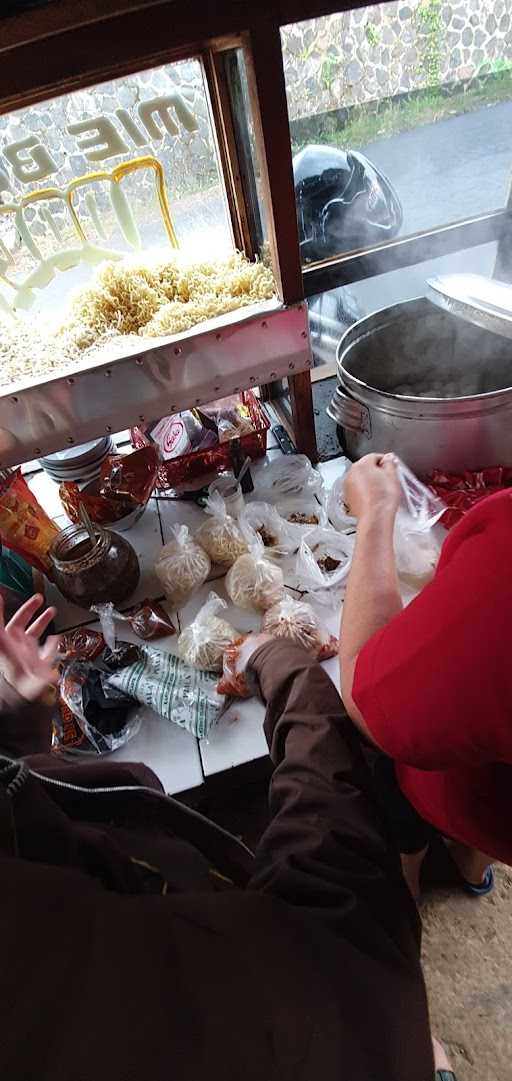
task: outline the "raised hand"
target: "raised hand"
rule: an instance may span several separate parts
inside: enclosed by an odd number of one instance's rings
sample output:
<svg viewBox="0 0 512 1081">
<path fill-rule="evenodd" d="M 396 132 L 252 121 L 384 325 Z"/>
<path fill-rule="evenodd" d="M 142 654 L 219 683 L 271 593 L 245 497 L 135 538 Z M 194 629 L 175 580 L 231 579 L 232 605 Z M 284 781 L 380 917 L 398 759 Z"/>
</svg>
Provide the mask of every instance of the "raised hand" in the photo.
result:
<svg viewBox="0 0 512 1081">
<path fill-rule="evenodd" d="M 56 614 L 56 609 L 52 607 L 47 608 L 35 619 L 33 618 L 45 602 L 42 595 L 36 594 L 17 611 L 6 626 L 4 620 L 4 606 L 0 597 L 0 670 L 6 681 L 27 701 L 34 701 L 41 697 L 48 688 L 57 685 L 58 673 L 55 664 L 58 651 L 59 637 L 55 636 L 48 638 L 44 645 L 40 645 L 40 638 Z"/>
</svg>

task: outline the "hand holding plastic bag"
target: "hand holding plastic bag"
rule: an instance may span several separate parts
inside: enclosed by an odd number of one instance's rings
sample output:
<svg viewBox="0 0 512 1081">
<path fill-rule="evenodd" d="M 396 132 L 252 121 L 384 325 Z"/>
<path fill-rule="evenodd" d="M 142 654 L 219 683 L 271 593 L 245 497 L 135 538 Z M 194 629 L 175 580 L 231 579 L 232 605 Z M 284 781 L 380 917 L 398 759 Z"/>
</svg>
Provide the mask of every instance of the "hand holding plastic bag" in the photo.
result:
<svg viewBox="0 0 512 1081">
<path fill-rule="evenodd" d="M 338 640 L 323 627 L 311 605 L 303 600 L 298 600 L 287 594 L 275 605 L 266 612 L 262 621 L 261 629 L 276 638 L 285 638 L 295 642 L 300 645 L 318 661 L 325 660 L 336 655 L 338 651 Z"/>
</svg>

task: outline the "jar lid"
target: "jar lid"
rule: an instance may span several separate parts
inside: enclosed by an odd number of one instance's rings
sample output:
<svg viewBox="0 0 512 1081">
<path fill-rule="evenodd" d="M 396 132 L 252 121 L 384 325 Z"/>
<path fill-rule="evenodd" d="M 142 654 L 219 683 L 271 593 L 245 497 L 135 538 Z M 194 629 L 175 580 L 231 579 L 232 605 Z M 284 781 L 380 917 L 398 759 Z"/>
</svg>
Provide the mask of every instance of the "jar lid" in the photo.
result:
<svg viewBox="0 0 512 1081">
<path fill-rule="evenodd" d="M 502 336 L 512 337 L 512 286 L 506 283 L 475 274 L 454 274 L 438 276 L 427 281 L 426 298 L 436 306 L 465 321 Z"/>
</svg>

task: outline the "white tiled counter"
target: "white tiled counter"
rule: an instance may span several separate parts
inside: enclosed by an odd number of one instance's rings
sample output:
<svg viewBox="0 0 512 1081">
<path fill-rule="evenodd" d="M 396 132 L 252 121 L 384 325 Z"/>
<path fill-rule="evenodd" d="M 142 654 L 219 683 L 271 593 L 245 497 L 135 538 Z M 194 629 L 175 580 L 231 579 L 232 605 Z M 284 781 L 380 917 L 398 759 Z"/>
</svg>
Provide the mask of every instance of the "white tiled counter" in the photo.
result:
<svg viewBox="0 0 512 1081">
<path fill-rule="evenodd" d="M 198 788 L 214 776 L 266 758 L 267 748 L 263 730 L 264 707 L 255 699 L 246 701 L 234 701 L 226 709 L 207 740 L 199 741 L 191 734 L 140 706 L 141 727 L 139 733 L 123 747 L 113 753 L 111 758 L 123 761 L 143 761 L 158 775 L 167 792 L 174 794 Z M 204 521 L 204 513 L 192 502 L 152 498 L 144 515 L 125 535 L 135 549 L 140 561 L 141 577 L 137 590 L 124 607 L 146 598 L 162 601 L 162 589 L 153 569 L 162 545 L 172 539 L 172 526 L 183 522 L 194 529 Z M 58 495 L 58 487 L 44 472 L 30 473 L 25 467 L 24 472 L 32 490 L 48 513 L 63 527 L 67 522 Z M 57 607 L 56 629 L 62 631 L 84 624 L 97 625 L 94 614 L 67 602 L 50 583 L 47 590 L 48 601 Z M 224 578 L 213 576 L 179 611 L 171 611 L 167 603 L 163 602 L 178 632 L 192 621 L 212 589 L 225 599 Z M 227 618 L 241 632 L 258 629 L 260 620 L 256 613 L 242 610 L 228 601 Z M 341 612 L 322 607 L 319 614 L 330 633 L 338 633 Z M 337 474 L 336 460 L 318 466 L 329 488 Z M 175 652 L 177 635 L 153 643 L 156 648 Z M 336 657 L 324 664 L 331 677 L 338 686 L 338 662 Z M 268 458 L 282 454 L 270 432 Z M 139 641 L 127 625 L 121 625 L 120 638 Z M 252 474 L 256 481 L 262 462 L 252 465 Z M 258 499 L 256 491 L 249 499 Z"/>
</svg>

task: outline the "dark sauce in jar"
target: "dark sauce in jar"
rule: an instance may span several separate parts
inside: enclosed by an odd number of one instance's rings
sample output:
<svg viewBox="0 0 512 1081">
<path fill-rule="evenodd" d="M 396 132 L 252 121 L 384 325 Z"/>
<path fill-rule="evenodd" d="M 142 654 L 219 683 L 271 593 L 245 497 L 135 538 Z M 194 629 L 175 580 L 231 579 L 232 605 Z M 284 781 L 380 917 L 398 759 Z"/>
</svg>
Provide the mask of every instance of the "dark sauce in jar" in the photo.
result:
<svg viewBox="0 0 512 1081">
<path fill-rule="evenodd" d="M 95 604 L 111 602 L 116 605 L 129 598 L 137 586 L 140 576 L 140 568 L 136 552 L 125 538 L 114 532 L 95 525 L 96 542 L 93 546 L 85 528 L 80 525 L 71 525 L 61 532 L 52 543 L 49 553 L 52 569 L 52 579 L 62 594 L 69 600 L 86 609 Z"/>
</svg>

